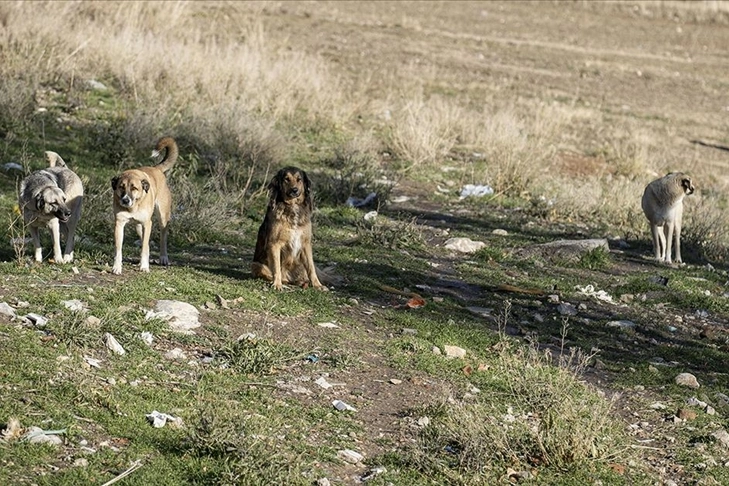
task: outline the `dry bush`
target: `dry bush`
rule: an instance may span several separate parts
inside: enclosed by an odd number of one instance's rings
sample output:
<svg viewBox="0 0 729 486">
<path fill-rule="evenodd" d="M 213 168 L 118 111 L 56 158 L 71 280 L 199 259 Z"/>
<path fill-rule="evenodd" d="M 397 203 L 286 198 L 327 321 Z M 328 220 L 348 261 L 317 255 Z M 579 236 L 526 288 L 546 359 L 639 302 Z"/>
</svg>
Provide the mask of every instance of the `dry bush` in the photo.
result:
<svg viewBox="0 0 729 486">
<path fill-rule="evenodd" d="M 440 98 L 435 97 L 428 100 L 418 99 L 407 99 L 402 106 L 394 110 L 389 128 L 389 138 L 388 142 L 395 155 L 405 163 L 405 167 L 409 168 L 438 163 L 447 155 L 457 142 L 459 121 L 463 116 L 462 111 L 459 107 Z"/>
<path fill-rule="evenodd" d="M 701 198 L 696 201 L 684 200 L 684 213 L 682 231 L 682 247 L 686 249 L 696 249 L 700 257 L 713 261 L 725 263 L 729 257 L 729 216 L 727 212 L 727 201 L 725 197 L 716 196 L 711 198 Z"/>
<path fill-rule="evenodd" d="M 491 114 L 472 115 L 461 120 L 462 139 L 476 152 L 480 153 L 483 160 L 483 167 L 480 172 L 481 179 L 491 185 L 498 194 L 502 194 L 519 196 L 533 191 L 550 172 L 556 149 L 554 142 L 558 132 L 567 121 L 567 113 L 557 108 L 538 106 L 529 114 L 520 114 L 508 108 Z"/>
<path fill-rule="evenodd" d="M 559 366 L 553 366 L 555 361 L 549 352 L 540 351 L 536 345 L 526 347 L 503 341 L 493 369 L 494 379 L 505 391 L 498 400 L 486 399 L 476 402 L 463 402 L 439 405 L 430 425 L 422 431 L 414 460 L 424 469 L 435 468 L 443 472 L 444 447 L 455 453 L 455 459 L 459 470 L 466 475 L 492 474 L 495 478 L 504 475 L 501 465 L 505 463 L 516 469 L 539 465 L 553 466 L 560 469 L 577 467 L 587 461 L 603 461 L 612 460 L 624 453 L 621 426 L 611 416 L 613 402 L 602 397 L 593 389 L 579 379 L 579 374 L 585 367 L 590 357 L 578 351 L 570 353 L 558 361 Z"/>
</svg>

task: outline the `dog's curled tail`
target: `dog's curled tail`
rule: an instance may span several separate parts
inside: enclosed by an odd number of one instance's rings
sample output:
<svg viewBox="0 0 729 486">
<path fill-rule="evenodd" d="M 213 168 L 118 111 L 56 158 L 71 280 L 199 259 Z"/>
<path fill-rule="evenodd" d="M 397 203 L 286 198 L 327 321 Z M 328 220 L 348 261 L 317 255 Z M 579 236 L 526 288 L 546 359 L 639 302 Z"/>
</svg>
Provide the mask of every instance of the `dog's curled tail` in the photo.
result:
<svg viewBox="0 0 729 486">
<path fill-rule="evenodd" d="M 163 137 L 158 141 L 155 149 L 152 153 L 152 157 L 156 158 L 163 154 L 164 155 L 162 161 L 157 166 L 162 172 L 166 172 L 174 166 L 178 157 L 178 147 L 175 141 L 172 137 Z"/>
<path fill-rule="evenodd" d="M 55 152 L 51 151 L 47 151 L 43 154 L 45 154 L 46 159 L 49 164 L 49 167 L 67 167 L 66 163 L 60 156 L 60 155 Z"/>
</svg>

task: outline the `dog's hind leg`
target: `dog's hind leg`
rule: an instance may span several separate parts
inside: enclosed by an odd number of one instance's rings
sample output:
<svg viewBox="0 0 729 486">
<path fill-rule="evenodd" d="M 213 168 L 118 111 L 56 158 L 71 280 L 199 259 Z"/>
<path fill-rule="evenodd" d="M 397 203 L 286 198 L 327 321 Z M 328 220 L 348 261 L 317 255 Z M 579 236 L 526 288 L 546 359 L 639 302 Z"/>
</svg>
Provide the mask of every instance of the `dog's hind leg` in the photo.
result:
<svg viewBox="0 0 729 486">
<path fill-rule="evenodd" d="M 669 264 L 672 263 L 672 249 L 675 226 L 673 220 L 664 224 L 664 232 L 665 250 L 664 261 Z"/>
<path fill-rule="evenodd" d="M 665 236 L 663 232 L 664 227 L 653 224 L 651 226 L 654 254 L 656 261 L 663 261 L 665 254 Z"/>
<path fill-rule="evenodd" d="M 269 281 L 273 281 L 273 275 L 269 267 L 262 263 L 256 262 L 251 263 L 251 271 L 254 276 L 258 278 L 262 278 Z"/>
<path fill-rule="evenodd" d="M 149 272 L 149 257 L 150 251 L 149 244 L 151 232 L 152 223 L 152 219 L 150 218 L 145 221 L 143 225 L 138 225 L 138 232 L 140 227 L 142 227 L 142 246 L 140 260 L 140 270 L 144 272 Z"/>
<path fill-rule="evenodd" d="M 319 280 L 316 269 L 313 259 L 313 253 L 311 244 L 305 244 L 303 250 L 303 264 L 305 268 L 312 286 L 316 289 L 322 291 L 326 291 L 329 289 L 322 284 Z"/>
</svg>

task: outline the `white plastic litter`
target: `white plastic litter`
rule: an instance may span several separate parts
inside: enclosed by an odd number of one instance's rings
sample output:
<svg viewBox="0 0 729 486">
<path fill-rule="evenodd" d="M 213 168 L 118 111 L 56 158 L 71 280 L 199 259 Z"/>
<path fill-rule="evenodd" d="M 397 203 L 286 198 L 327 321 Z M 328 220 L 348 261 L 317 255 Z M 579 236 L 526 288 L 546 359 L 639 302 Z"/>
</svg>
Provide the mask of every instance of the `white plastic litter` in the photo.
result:
<svg viewBox="0 0 729 486">
<path fill-rule="evenodd" d="M 492 187 L 488 185 L 481 185 L 465 184 L 461 190 L 460 199 L 464 199 L 467 197 L 481 197 L 494 194 L 494 191 Z"/>
<path fill-rule="evenodd" d="M 331 403 L 337 410 L 342 411 L 348 411 L 357 412 L 356 408 L 355 408 L 340 400 L 335 400 Z"/>
</svg>

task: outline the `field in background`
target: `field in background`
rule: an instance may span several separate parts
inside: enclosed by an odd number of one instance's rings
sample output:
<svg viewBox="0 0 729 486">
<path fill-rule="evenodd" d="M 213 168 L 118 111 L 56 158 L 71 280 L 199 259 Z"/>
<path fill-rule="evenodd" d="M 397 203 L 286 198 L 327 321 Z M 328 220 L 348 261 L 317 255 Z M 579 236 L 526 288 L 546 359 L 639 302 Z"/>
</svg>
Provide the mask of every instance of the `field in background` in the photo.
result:
<svg viewBox="0 0 729 486">
<path fill-rule="evenodd" d="M 726 393 L 726 276 L 729 236 L 727 209 L 729 10 L 723 2 L 40 2 L 0 3 L 0 164 L 20 164 L 0 171 L 0 206 L 5 242 L 24 233 L 15 211 L 17 182 L 26 172 L 43 167 L 43 150 L 56 150 L 84 180 L 86 192 L 74 274 L 65 266 L 30 264 L 31 250 L 0 244 L 0 300 L 52 318 L 42 330 L 3 321 L 0 330 L 0 425 L 12 416 L 69 429 L 63 450 L 42 449 L 0 438 L 0 479 L 26 484 L 102 484 L 139 459 L 145 466 L 128 479 L 132 484 L 309 484 L 323 475 L 349 485 L 382 464 L 370 484 L 493 484 L 499 480 L 554 484 L 649 484 L 656 478 L 727 480 L 725 451 L 694 447 L 726 424 L 729 403 L 718 405 L 713 392 Z M 316 257 L 347 282 L 327 295 L 298 290 L 277 294 L 246 276 L 271 173 L 290 163 L 308 170 L 317 186 Z M 174 135 L 182 157 L 171 178 L 175 203 L 170 269 L 142 275 L 126 260 L 122 278 L 109 275 L 112 251 L 110 178 L 121 170 L 147 163 L 156 138 Z M 686 200 L 683 249 L 688 268 L 653 267 L 648 261 L 649 233 L 639 202 L 646 183 L 674 169 L 691 173 L 698 192 Z M 677 431 L 650 402 L 685 403 L 685 392 L 671 383 L 679 368 L 701 374 L 702 396 L 721 413 Z M 556 238 L 604 236 L 628 244 L 626 252 L 592 252 L 577 263 L 518 255 L 519 248 Z M 144 317 L 146 309 L 165 297 L 188 301 L 203 311 L 204 329 L 196 336 L 178 336 Z M 587 304 L 577 317 L 563 317 L 547 297 L 499 294 L 499 283 L 539 289 Z M 450 235 L 486 240 L 488 246 L 471 257 L 455 257 L 441 246 Z M 151 429 L 141 419 L 156 406 L 183 416 L 184 429 Z M 377 193 L 378 219 L 368 222 L 344 201 Z M 620 309 L 588 299 L 574 289 L 589 283 L 621 299 Z M 402 296 L 383 291 L 384 285 L 424 294 L 428 306 L 406 312 Z M 71 297 L 84 301 L 102 323 L 94 325 L 58 304 Z M 457 199 L 463 184 L 490 184 L 495 194 L 482 199 Z M 125 358 L 113 357 L 100 343 L 108 331 L 129 347 Z M 454 343 L 469 349 L 465 361 L 446 360 L 431 351 Z M 634 425 L 638 412 L 657 431 L 636 447 Z M 343 447 L 365 451 L 365 464 L 348 465 L 336 455 Z M 358 405 L 358 414 L 333 414 L 329 403 L 337 396 Z M 638 323 L 637 328 L 619 333 L 604 326 L 618 316 Z M 324 392 L 311 383 L 319 374 L 344 385 Z M 86 354 L 105 357 L 99 371 L 83 364 Z M 136 339 L 142 330 L 156 334 L 151 348 Z M 176 346 L 186 353 L 188 361 L 163 357 Z M 337 322 L 341 332 L 321 329 L 321 322 Z M 131 236 L 124 255 L 138 258 Z M 669 364 L 658 369 L 647 361 L 658 356 Z M 508 230 L 508 239 L 491 234 L 495 228 Z"/>
</svg>

